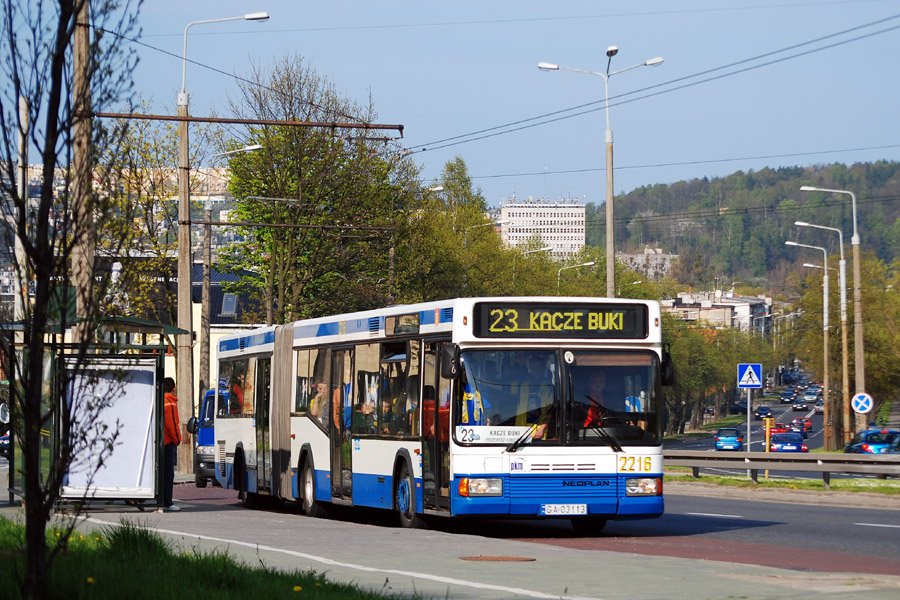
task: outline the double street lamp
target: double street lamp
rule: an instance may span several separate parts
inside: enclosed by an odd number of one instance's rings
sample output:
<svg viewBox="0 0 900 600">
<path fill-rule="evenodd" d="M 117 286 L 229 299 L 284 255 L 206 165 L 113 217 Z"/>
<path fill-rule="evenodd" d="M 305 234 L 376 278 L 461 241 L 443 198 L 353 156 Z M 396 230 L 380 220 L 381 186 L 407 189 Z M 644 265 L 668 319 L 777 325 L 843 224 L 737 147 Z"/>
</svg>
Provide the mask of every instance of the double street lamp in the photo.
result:
<svg viewBox="0 0 900 600">
<path fill-rule="evenodd" d="M 865 393 L 865 378 L 863 336 L 862 302 L 861 295 L 861 274 L 860 239 L 857 227 L 857 215 L 856 196 L 852 191 L 821 188 L 810 186 L 801 186 L 800 191 L 814 191 L 849 195 L 851 199 L 853 226 L 853 234 L 851 238 L 854 265 L 853 266 L 854 290 L 854 340 L 855 372 L 855 394 Z"/>
<path fill-rule="evenodd" d="M 843 248 L 843 235 L 841 229 L 818 225 L 802 221 L 795 221 L 795 226 L 814 228 L 836 232 L 839 236 L 840 258 L 839 264 L 840 310 L 842 353 L 842 397 L 841 420 L 842 442 L 846 444 L 850 441 L 852 434 L 850 422 L 850 404 L 849 381 L 847 322 L 846 271 L 846 263 Z"/>
<path fill-rule="evenodd" d="M 593 261 L 583 263 L 562 267 L 558 269 L 557 286 L 557 290 L 559 293 L 560 285 L 560 280 L 562 271 L 568 269 L 572 269 L 592 266 L 596 263 Z"/>
<path fill-rule="evenodd" d="M 529 250 L 522 252 L 522 255 L 525 256 L 536 253 L 549 252 L 553 250 L 553 246 L 546 246 L 541 248 Z M 516 261 L 514 258 L 513 263 L 513 279 L 512 277 L 513 286 L 515 286 L 516 270 Z"/>
<path fill-rule="evenodd" d="M 605 93 L 606 129 L 605 135 L 606 147 L 606 215 L 607 297 L 612 298 L 616 296 L 615 279 L 614 211 L 613 204 L 613 135 L 610 126 L 608 81 L 611 76 L 643 66 L 658 66 L 664 62 L 663 57 L 656 57 L 626 68 L 610 72 L 611 59 L 618 53 L 618 46 L 609 46 L 606 52 L 608 63 L 605 73 L 566 67 L 551 63 L 540 62 L 537 68 L 547 71 L 563 70 L 588 74 L 602 77 L 604 81 Z"/>
<path fill-rule="evenodd" d="M 827 268 L 823 268 L 823 364 L 824 404 L 824 419 L 825 423 L 824 432 L 826 450 L 834 450 L 833 445 L 831 405 L 829 366 L 829 318 L 828 288 L 829 280 L 827 267 L 828 263 L 828 251 L 823 247 L 808 245 L 786 240 L 785 244 L 789 246 L 802 247 L 822 251 L 824 258 L 823 265 Z"/>
<path fill-rule="evenodd" d="M 508 224 L 511 220 L 506 219 L 479 224 L 467 227 L 464 232 L 464 245 L 466 249 L 468 246 L 468 231 L 471 229 Z"/>
<path fill-rule="evenodd" d="M 195 21 L 188 24 L 184 31 L 182 77 L 182 87 L 177 96 L 177 113 L 179 119 L 179 157 L 178 180 L 179 191 L 177 244 L 178 248 L 177 271 L 178 282 L 177 293 L 177 327 L 185 332 L 177 335 L 177 394 L 182 400 L 193 399 L 193 381 L 191 281 L 190 179 L 188 124 L 189 95 L 186 90 L 186 61 L 187 38 L 190 27 L 197 25 L 239 20 L 262 21 L 269 19 L 267 12 L 258 12 L 236 17 Z M 181 404 L 180 413 L 181 422 L 185 424 L 194 404 L 192 400 Z M 179 465 L 190 465 L 190 445 L 185 445 Z"/>
</svg>

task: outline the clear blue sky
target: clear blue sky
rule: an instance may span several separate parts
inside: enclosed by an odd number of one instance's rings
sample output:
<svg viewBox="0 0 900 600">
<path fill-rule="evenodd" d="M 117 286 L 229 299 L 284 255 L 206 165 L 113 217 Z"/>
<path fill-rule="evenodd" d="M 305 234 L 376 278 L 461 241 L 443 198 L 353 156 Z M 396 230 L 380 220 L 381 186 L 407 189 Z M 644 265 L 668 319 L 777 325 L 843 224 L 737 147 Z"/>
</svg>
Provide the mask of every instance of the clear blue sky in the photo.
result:
<svg viewBox="0 0 900 600">
<path fill-rule="evenodd" d="M 535 67 L 540 60 L 592 71 L 606 71 L 606 47 L 619 46 L 611 71 L 661 55 L 666 61 L 658 67 L 642 67 L 610 78 L 610 118 L 614 137 L 616 194 L 641 186 L 783 166 L 900 160 L 900 122 L 897 111 L 900 64 L 900 3 L 896 0 L 653 1 L 621 3 L 590 1 L 412 1 L 148 0 L 141 11 L 142 42 L 175 55 L 136 45 L 141 61 L 135 73 L 136 89 L 160 111 L 173 112 L 181 78 L 183 31 L 188 22 L 267 11 L 271 18 L 264 24 L 240 21 L 191 27 L 187 58 L 217 70 L 246 76 L 251 62 L 266 64 L 285 54 L 299 54 L 348 97 L 364 104 L 371 93 L 381 123 L 405 125 L 404 146 L 414 152 L 427 184 L 438 177 L 447 160 L 461 155 L 490 206 L 515 193 L 519 197 L 579 197 L 600 204 L 605 196 L 603 78 L 572 72 L 542 72 Z M 189 62 L 186 88 L 191 94 L 191 114 L 208 115 L 212 109 L 227 117 L 226 97 L 236 97 L 237 83 L 228 76 Z M 472 139 L 525 126 L 520 130 L 481 139 Z"/>
</svg>

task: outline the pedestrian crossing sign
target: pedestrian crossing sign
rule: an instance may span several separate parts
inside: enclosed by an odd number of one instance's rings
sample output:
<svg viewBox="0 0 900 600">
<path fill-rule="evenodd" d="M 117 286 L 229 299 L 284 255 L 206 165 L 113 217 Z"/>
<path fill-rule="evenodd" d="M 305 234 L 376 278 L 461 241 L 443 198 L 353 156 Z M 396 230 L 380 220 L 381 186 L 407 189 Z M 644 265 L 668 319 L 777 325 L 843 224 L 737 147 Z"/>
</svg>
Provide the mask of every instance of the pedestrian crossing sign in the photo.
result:
<svg viewBox="0 0 900 600">
<path fill-rule="evenodd" d="M 761 375 L 762 375 L 761 363 L 740 363 L 737 368 L 738 388 L 742 389 L 749 388 L 763 388 Z"/>
</svg>

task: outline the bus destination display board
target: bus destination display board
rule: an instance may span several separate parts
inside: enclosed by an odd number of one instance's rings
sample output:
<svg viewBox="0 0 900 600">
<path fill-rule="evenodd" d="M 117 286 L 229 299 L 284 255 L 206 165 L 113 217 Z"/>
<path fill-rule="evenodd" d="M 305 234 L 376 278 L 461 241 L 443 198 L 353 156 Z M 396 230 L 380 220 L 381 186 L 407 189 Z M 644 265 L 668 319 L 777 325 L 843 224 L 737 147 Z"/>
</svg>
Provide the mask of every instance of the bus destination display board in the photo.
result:
<svg viewBox="0 0 900 600">
<path fill-rule="evenodd" d="M 475 336 L 490 338 L 576 338 L 599 339 L 643 339 L 647 337 L 649 328 L 647 309 L 645 305 L 633 304 L 547 304 L 484 302 L 475 304 L 473 330 Z"/>
</svg>

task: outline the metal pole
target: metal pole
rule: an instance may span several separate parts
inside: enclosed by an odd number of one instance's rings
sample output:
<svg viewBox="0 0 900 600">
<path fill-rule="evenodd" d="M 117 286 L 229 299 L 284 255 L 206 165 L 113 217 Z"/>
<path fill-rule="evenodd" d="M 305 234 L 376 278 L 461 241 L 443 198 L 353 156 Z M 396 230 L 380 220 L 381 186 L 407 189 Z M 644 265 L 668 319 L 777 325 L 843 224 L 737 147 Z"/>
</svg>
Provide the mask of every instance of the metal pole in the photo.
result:
<svg viewBox="0 0 900 600">
<path fill-rule="evenodd" d="M 823 274 L 823 364 L 825 396 L 824 406 L 825 410 L 824 418 L 826 425 L 824 431 L 826 451 L 834 451 L 833 416 L 832 403 L 830 386 L 829 343 L 829 305 L 828 290 L 829 280 L 827 262 L 827 254 L 826 252 Z"/>
<path fill-rule="evenodd" d="M 606 134 L 606 244 L 607 297 L 612 298 L 616 297 L 615 290 L 615 264 L 614 223 L 613 190 L 613 132 L 607 127 Z M 608 91 L 607 93 L 607 104 L 608 102 Z"/>
<path fill-rule="evenodd" d="M 207 189 L 207 205 L 205 213 L 206 221 L 204 236 L 203 265 L 203 276 L 201 292 L 200 343 L 199 390 L 199 402 L 197 406 L 201 406 L 205 392 L 211 388 L 210 373 L 210 309 L 211 273 L 211 225 L 207 224 L 211 221 L 212 212 Z"/>
<path fill-rule="evenodd" d="M 854 345 L 855 367 L 855 393 L 857 394 L 865 392 L 865 377 L 862 304 L 861 289 L 861 272 L 860 239 L 857 228 L 856 196 L 851 192 L 845 192 L 851 194 L 854 231 L 851 240 L 853 256 L 854 296 Z M 856 430 L 866 429 L 866 415 L 856 415 Z"/>
<path fill-rule="evenodd" d="M 842 257 L 839 263 L 840 309 L 842 354 L 842 444 L 848 443 L 852 437 L 852 430 L 850 420 L 851 415 L 849 385 L 848 346 L 847 304 L 846 289 L 846 262 L 843 257 L 843 246 L 841 252 Z"/>
</svg>

